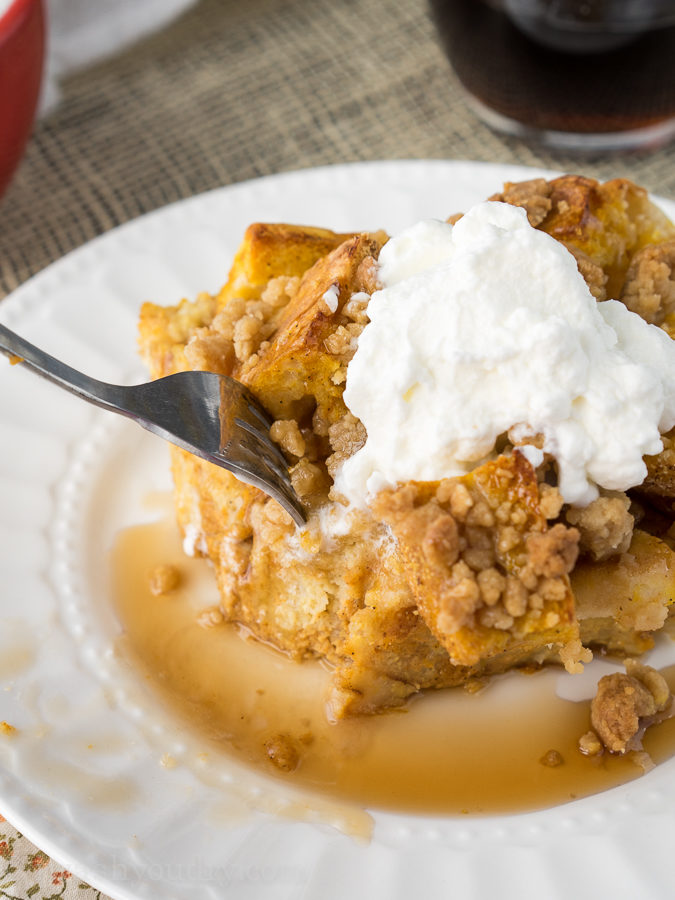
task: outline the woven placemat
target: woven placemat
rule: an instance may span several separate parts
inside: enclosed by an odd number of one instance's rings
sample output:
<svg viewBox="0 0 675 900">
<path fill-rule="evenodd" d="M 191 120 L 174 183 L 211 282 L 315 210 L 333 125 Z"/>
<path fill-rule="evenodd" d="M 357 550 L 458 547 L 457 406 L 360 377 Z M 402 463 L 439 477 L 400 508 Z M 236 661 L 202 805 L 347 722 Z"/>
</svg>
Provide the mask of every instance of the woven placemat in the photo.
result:
<svg viewBox="0 0 675 900">
<path fill-rule="evenodd" d="M 455 158 L 524 163 L 602 176 L 627 175 L 650 189 L 675 196 L 675 146 L 652 154 L 586 160 L 546 151 L 493 133 L 467 110 L 462 91 L 443 52 L 425 0 L 204 0 L 169 28 L 116 57 L 65 82 L 63 104 L 37 126 L 21 169 L 0 206 L 0 296 L 61 255 L 115 225 L 165 204 L 214 187 L 275 172 L 343 161 L 391 158 Z"/>
<path fill-rule="evenodd" d="M 424 0 L 210 0 L 202 0 L 190 12 L 161 33 L 98 66 L 71 77 L 63 86 L 63 101 L 56 111 L 39 122 L 16 178 L 0 204 L 0 297 L 7 293 L 54 260 L 97 235 L 143 213 L 201 191 L 270 173 L 344 161 L 396 158 L 450 158 L 521 163 L 584 173 L 598 177 L 626 176 L 661 194 L 675 197 L 675 145 L 651 153 L 589 159 L 546 151 L 492 132 L 468 111 L 461 89 L 442 50 Z M 1 890 L 14 897 L 99 896 L 3 823 L 0 829 L 0 875 L 5 868 Z"/>
</svg>

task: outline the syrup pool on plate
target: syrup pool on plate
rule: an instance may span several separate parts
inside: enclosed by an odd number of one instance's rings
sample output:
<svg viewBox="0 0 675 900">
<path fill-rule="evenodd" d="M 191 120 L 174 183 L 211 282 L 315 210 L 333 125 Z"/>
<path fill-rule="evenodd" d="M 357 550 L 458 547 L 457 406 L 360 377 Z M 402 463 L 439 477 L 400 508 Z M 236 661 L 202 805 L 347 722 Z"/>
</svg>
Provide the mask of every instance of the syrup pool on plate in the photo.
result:
<svg viewBox="0 0 675 900">
<path fill-rule="evenodd" d="M 483 690 L 472 694 L 461 688 L 434 692 L 416 698 L 400 711 L 330 723 L 324 711 L 329 672 L 317 662 L 296 663 L 223 622 L 207 627 L 197 622 L 202 611 L 214 601 L 214 574 L 204 560 L 184 557 L 177 527 L 168 519 L 120 531 L 112 552 L 112 578 L 117 611 L 125 633 L 121 645 L 177 716 L 189 722 L 208 750 L 231 754 L 266 773 L 302 788 L 365 807 L 429 814 L 508 813 L 552 807 L 638 778 L 643 770 L 628 756 L 584 757 L 577 748 L 578 738 L 589 729 L 589 702 L 573 702 L 556 697 L 556 668 L 527 675 L 515 672 L 492 680 Z M 648 730 L 643 744 L 657 764 L 675 753 L 675 717 Z M 148 575 L 157 565 L 177 565 L 181 579 L 176 589 L 157 597 L 150 592 Z M 553 767 L 542 761 L 553 749 L 563 760 Z M 675 686 L 675 667 L 665 672 L 671 686 Z"/>
</svg>

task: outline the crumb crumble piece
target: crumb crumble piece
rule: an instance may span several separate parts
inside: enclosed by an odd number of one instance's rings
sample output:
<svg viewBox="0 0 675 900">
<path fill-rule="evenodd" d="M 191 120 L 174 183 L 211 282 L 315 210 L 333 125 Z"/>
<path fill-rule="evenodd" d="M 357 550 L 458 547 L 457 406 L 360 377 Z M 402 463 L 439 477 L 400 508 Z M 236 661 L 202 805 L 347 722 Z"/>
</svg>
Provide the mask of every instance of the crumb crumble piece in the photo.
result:
<svg viewBox="0 0 675 900">
<path fill-rule="evenodd" d="M 278 325 L 284 310 L 297 291 L 300 283 L 299 277 L 279 276 L 270 280 L 262 292 L 259 299 L 232 298 L 213 318 L 208 326 L 196 329 L 187 342 L 185 349 L 185 357 L 191 369 L 216 372 L 230 375 L 236 366 L 240 366 L 243 373 L 252 368 Z"/>
<path fill-rule="evenodd" d="M 579 639 L 574 639 L 564 644 L 559 651 L 559 658 L 566 671 L 571 674 L 581 674 L 584 670 L 584 665 L 591 662 L 593 658 L 593 652 L 588 648 L 584 647 Z"/>
<path fill-rule="evenodd" d="M 561 753 L 555 749 L 549 749 L 539 760 L 542 765 L 548 768 L 556 768 L 564 764 L 564 759 Z"/>
<path fill-rule="evenodd" d="M 552 208 L 553 204 L 550 198 L 551 186 L 543 177 L 515 183 L 508 182 L 504 184 L 503 191 L 492 195 L 488 200 L 503 202 L 525 209 L 529 222 L 533 227 L 537 227 L 545 220 Z"/>
<path fill-rule="evenodd" d="M 3 720 L 4 721 L 0 721 L 0 734 L 8 737 L 16 736 L 14 735 L 18 734 L 18 729 L 14 726 Z"/>
<path fill-rule="evenodd" d="M 163 596 L 175 590 L 180 585 L 180 571 L 176 566 L 169 564 L 162 564 L 153 568 L 148 576 L 148 585 L 151 593 L 155 596 Z"/>
<path fill-rule="evenodd" d="M 307 504 L 309 501 L 318 502 L 325 497 L 329 488 L 329 483 L 325 470 L 319 465 L 303 458 L 289 470 L 290 479 L 293 487 L 299 498 Z"/>
<path fill-rule="evenodd" d="M 278 769 L 285 772 L 292 772 L 298 767 L 300 760 L 300 755 L 294 742 L 288 734 L 280 733 L 270 738 L 264 742 L 264 749 L 267 756 L 271 763 Z"/>
<path fill-rule="evenodd" d="M 579 535 L 576 529 L 568 529 L 562 523 L 558 523 L 545 532 L 535 532 L 528 535 L 526 542 L 529 553 L 529 559 L 527 564 L 535 574 L 550 578 L 568 574 L 573 568 L 577 558 Z"/>
<path fill-rule="evenodd" d="M 367 435 L 365 427 L 351 412 L 347 412 L 344 416 L 335 423 L 327 428 L 327 433 L 332 453 L 326 460 L 326 466 L 330 475 L 334 478 L 338 468 L 346 460 L 359 450 L 365 443 Z"/>
<path fill-rule="evenodd" d="M 359 291 L 352 294 L 349 300 L 343 308 L 342 313 L 354 322 L 364 326 L 368 323 L 369 319 L 367 310 L 370 299 L 370 295 L 363 291 Z"/>
<path fill-rule="evenodd" d="M 379 279 L 379 272 L 378 265 L 373 256 L 366 256 L 361 262 L 357 268 L 355 275 L 354 282 L 355 291 L 359 293 L 364 293 L 370 295 L 383 286 Z M 384 244 L 384 237 L 383 233 L 378 233 L 374 236 Z"/>
<path fill-rule="evenodd" d="M 222 610 L 217 606 L 211 606 L 201 611 L 196 617 L 196 621 L 199 626 L 206 629 L 216 627 L 224 622 L 224 616 Z"/>
<path fill-rule="evenodd" d="M 185 359 L 192 370 L 227 374 L 231 373 L 236 360 L 233 342 L 220 334 L 211 332 L 205 328 L 194 334 L 185 347 Z"/>
<path fill-rule="evenodd" d="M 658 671 L 635 660 L 629 658 L 625 663 L 626 673 L 614 673 L 600 678 L 596 695 L 591 702 L 591 725 L 606 749 L 613 753 L 625 753 L 629 750 L 641 749 L 639 742 L 644 731 L 659 713 L 665 713 L 671 705 L 672 697 L 668 684 Z"/>
<path fill-rule="evenodd" d="M 558 488 L 543 482 L 540 486 L 540 506 L 542 513 L 547 520 L 552 520 L 557 518 L 563 506 L 563 498 Z"/>
<path fill-rule="evenodd" d="M 602 561 L 627 551 L 633 535 L 634 518 L 629 511 L 630 501 L 626 494 L 622 493 L 611 496 L 600 496 L 583 508 L 569 508 L 565 514 L 566 521 L 577 528 L 580 534 L 579 548 L 582 553 L 588 553 L 595 561 Z"/>
<path fill-rule="evenodd" d="M 305 440 L 296 421 L 292 419 L 290 420 L 278 420 L 273 423 L 270 429 L 270 438 L 278 444 L 288 454 L 299 458 L 305 456 L 306 445 Z"/>
<path fill-rule="evenodd" d="M 653 696 L 657 713 L 665 710 L 669 704 L 671 699 L 671 693 L 667 682 L 661 673 L 652 667 L 642 663 L 636 659 L 629 658 L 624 661 L 624 666 L 628 675 L 638 680 L 647 687 Z"/>
<path fill-rule="evenodd" d="M 269 308 L 275 310 L 285 307 L 289 301 L 297 292 L 301 279 L 297 276 L 277 276 L 268 282 L 261 295 L 261 302 Z"/>
<path fill-rule="evenodd" d="M 604 747 L 598 736 L 593 730 L 590 730 L 580 737 L 578 743 L 578 749 L 583 755 L 590 756 L 598 756 L 602 754 Z"/>
<path fill-rule="evenodd" d="M 596 263 L 587 255 L 573 246 L 568 246 L 567 248 L 575 258 L 579 272 L 588 286 L 590 292 L 595 299 L 600 302 L 607 299 L 607 287 L 608 277 L 600 265 Z"/>
<path fill-rule="evenodd" d="M 675 311 L 675 240 L 655 245 L 650 245 L 638 251 L 634 256 L 627 271 L 625 283 L 620 299 L 629 309 L 639 315 L 650 324 L 663 325 L 666 318 Z"/>
<path fill-rule="evenodd" d="M 356 351 L 358 338 L 362 331 L 364 326 L 357 322 L 350 322 L 345 325 L 339 325 L 337 329 L 325 337 L 324 344 L 326 350 L 329 354 L 338 358 L 344 362 L 349 362 Z"/>
</svg>

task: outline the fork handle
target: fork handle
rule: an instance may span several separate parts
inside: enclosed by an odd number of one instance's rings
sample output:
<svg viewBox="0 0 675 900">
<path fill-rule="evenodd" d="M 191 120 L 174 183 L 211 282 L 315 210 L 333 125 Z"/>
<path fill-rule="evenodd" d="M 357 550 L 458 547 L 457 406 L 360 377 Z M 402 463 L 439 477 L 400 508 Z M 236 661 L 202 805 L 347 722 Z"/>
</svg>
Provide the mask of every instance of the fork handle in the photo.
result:
<svg viewBox="0 0 675 900">
<path fill-rule="evenodd" d="M 87 376 L 53 357 L 4 326 L 0 323 L 0 350 L 14 362 L 20 362 L 52 382 L 95 405 L 112 411 L 124 413 L 120 406 L 120 387 Z"/>
</svg>

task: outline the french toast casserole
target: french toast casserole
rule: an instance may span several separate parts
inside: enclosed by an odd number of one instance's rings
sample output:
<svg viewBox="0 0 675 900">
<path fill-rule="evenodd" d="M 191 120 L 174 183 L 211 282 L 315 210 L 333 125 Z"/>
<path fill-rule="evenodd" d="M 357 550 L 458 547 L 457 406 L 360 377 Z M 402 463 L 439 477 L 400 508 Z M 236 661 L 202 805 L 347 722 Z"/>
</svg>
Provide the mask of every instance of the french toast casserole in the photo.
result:
<svg viewBox="0 0 675 900">
<path fill-rule="evenodd" d="M 648 650 L 666 621 L 675 593 L 673 506 L 675 499 L 675 431 L 663 434 L 663 450 L 645 458 L 646 477 L 628 490 L 601 489 L 585 504 L 568 503 L 559 489 L 555 459 L 549 453 L 527 454 L 541 436 L 505 429 L 491 452 L 462 474 L 384 484 L 362 506 L 348 503 L 335 483 L 341 467 L 367 443 L 368 430 L 344 402 L 349 367 L 369 318 L 369 299 L 381 288 L 379 254 L 390 238 L 384 232 L 339 234 L 325 229 L 284 224 L 253 224 L 247 229 L 224 287 L 214 296 L 205 293 L 170 308 L 145 303 L 140 318 L 140 351 L 154 378 L 191 368 L 231 375 L 248 386 L 274 419 L 271 435 L 286 454 L 293 485 L 307 512 L 307 524 L 300 529 L 275 501 L 221 469 L 172 446 L 171 451 L 177 515 L 187 553 L 207 556 L 216 574 L 223 616 L 296 659 L 320 658 L 332 668 L 329 715 L 335 718 L 379 712 L 402 705 L 415 692 L 464 684 L 514 668 L 560 663 L 570 672 L 579 672 L 594 650 L 632 658 Z M 556 179 L 509 183 L 489 200 L 523 209 L 529 227 L 548 235 L 569 252 L 595 301 L 618 300 L 648 323 L 675 337 L 675 228 L 641 188 L 622 178 L 603 183 L 570 174 Z"/>
</svg>

